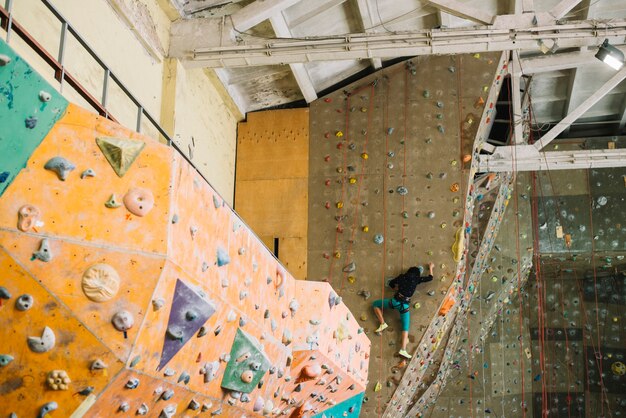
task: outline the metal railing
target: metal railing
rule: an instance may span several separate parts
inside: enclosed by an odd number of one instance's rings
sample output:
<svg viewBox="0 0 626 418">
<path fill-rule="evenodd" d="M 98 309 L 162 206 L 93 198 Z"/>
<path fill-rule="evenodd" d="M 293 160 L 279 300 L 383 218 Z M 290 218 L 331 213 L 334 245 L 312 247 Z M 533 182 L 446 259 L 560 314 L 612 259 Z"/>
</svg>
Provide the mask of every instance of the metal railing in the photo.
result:
<svg viewBox="0 0 626 418">
<path fill-rule="evenodd" d="M 91 106 L 102 116 L 116 122 L 118 121 L 106 109 L 110 82 L 114 82 L 131 102 L 137 107 L 135 131 L 140 132 L 144 116 L 149 122 L 164 138 L 167 144 L 175 148 L 191 163 L 185 154 L 172 142 L 171 138 L 155 119 L 121 81 L 117 76 L 94 51 L 55 7 L 47 0 L 41 0 L 41 2 L 59 22 L 60 26 L 59 50 L 56 58 L 51 54 L 18 23 L 13 18 L 12 12 L 14 0 L 5 0 L 5 7 L 0 7 L 0 27 L 6 31 L 6 40 L 8 44 L 13 33 L 18 36 L 54 70 L 54 77 L 60 84 L 61 90 L 64 82 L 69 85 Z M 103 70 L 103 82 L 100 101 L 87 90 L 65 67 L 64 63 L 68 34 L 71 34 L 82 47 Z"/>
</svg>

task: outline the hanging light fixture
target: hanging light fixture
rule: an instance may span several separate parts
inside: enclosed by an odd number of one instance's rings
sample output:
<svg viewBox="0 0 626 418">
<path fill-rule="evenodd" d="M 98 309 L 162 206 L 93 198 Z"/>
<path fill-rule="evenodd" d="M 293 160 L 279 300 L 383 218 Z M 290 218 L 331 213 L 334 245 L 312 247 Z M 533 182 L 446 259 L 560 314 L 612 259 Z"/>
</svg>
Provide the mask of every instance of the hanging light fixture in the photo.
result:
<svg viewBox="0 0 626 418">
<path fill-rule="evenodd" d="M 623 52 L 614 46 L 610 45 L 608 39 L 606 39 L 601 45 L 595 57 L 602 61 L 613 69 L 618 70 L 624 66 L 625 61 L 625 57 Z"/>
</svg>

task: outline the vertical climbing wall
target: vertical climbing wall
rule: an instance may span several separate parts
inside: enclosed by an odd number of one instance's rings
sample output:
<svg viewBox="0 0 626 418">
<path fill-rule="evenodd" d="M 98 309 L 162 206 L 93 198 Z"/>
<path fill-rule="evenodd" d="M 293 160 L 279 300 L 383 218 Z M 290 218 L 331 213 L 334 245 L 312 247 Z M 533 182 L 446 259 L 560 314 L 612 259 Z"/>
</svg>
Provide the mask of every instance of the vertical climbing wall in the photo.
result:
<svg viewBox="0 0 626 418">
<path fill-rule="evenodd" d="M 64 101 L 0 41 L 0 121 L 4 121 L 1 145 L 16 161 L 1 156 L 0 171 L 7 172 L 0 195 L 0 415 L 77 417 L 144 416 L 315 416 L 331 408 L 353 418 L 358 416 L 367 380 L 370 343 L 359 324 L 330 284 L 296 281 L 193 168 L 170 148 Z"/>
<path fill-rule="evenodd" d="M 330 282 L 359 319 L 361 325 L 372 338 L 372 358 L 368 390 L 364 399 L 364 416 L 374 416 L 382 413 L 407 364 L 396 355 L 399 348 L 399 320 L 396 312 L 387 312 L 389 327 L 380 337 L 371 332 L 378 326 L 370 306 L 373 300 L 394 294 L 385 285 L 386 280 L 400 274 L 413 265 L 435 262 L 435 281 L 419 286 L 413 299 L 409 351 L 413 351 L 438 308 L 456 272 L 457 266 L 451 249 L 457 232 L 462 228 L 468 171 L 472 146 L 499 61 L 500 54 L 478 54 L 450 57 L 422 57 L 391 66 L 325 97 L 311 104 L 309 203 L 308 278 Z"/>
</svg>

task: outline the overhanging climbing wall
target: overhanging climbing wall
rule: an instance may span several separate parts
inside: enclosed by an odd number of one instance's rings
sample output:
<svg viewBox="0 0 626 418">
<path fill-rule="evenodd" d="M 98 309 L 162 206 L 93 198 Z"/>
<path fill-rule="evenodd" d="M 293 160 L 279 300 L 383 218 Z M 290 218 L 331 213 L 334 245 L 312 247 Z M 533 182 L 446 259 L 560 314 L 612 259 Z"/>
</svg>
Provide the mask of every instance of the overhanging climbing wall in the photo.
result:
<svg viewBox="0 0 626 418">
<path fill-rule="evenodd" d="M 240 416 L 313 416 L 331 408 L 356 418 L 367 380 L 370 343 L 352 314 L 329 284 L 296 281 L 220 197 L 185 160 L 168 147 L 67 103 L 4 44 L 0 41 L 0 120 L 2 124 L 0 171 L 5 173 L 0 194 L 0 411 L 1 415 L 74 417 L 145 416 L 162 417 L 207 415 Z"/>
<path fill-rule="evenodd" d="M 435 263 L 435 281 L 419 286 L 412 302 L 409 352 L 413 352 L 439 307 L 458 270 L 452 249 L 456 236 L 462 236 L 466 226 L 463 222 L 470 158 L 480 120 L 488 125 L 493 116 L 488 100 L 497 72 L 501 70 L 500 54 L 477 54 L 448 57 L 422 57 L 391 66 L 312 103 L 310 114 L 309 241 L 308 278 L 330 282 L 358 317 L 366 333 L 370 333 L 378 326 L 370 306 L 373 299 L 392 296 L 392 291 L 385 287 L 386 280 L 417 264 Z M 363 416 L 381 415 L 408 363 L 396 355 L 399 348 L 399 322 L 397 312 L 386 312 L 390 326 L 382 336 L 373 336 L 372 360 Z M 441 336 L 434 333 L 425 344 L 434 346 L 440 342 Z"/>
</svg>

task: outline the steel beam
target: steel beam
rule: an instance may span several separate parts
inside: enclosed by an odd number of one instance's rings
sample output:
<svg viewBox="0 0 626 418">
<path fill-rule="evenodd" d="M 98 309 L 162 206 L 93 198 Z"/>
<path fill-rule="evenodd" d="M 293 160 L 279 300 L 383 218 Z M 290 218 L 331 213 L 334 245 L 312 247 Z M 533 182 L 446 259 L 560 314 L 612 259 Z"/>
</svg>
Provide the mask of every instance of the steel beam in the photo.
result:
<svg viewBox="0 0 626 418">
<path fill-rule="evenodd" d="M 444 11 L 461 18 L 479 23 L 488 25 L 492 23 L 495 17 L 495 16 L 487 12 L 470 6 L 455 0 L 429 0 L 429 3 L 436 8 Z"/>
<path fill-rule="evenodd" d="M 626 167 L 626 149 L 579 150 L 575 151 L 556 151 L 542 152 L 537 150 L 532 145 L 497 147 L 493 155 L 480 155 L 478 171 L 489 172 L 526 171 L 559 170 L 601 168 Z"/>
<path fill-rule="evenodd" d="M 244 32 L 251 28 L 275 15 L 294 4 L 298 3 L 301 0 L 256 0 L 229 16 L 234 28 L 238 32 Z"/>
<path fill-rule="evenodd" d="M 214 22 L 212 28 L 214 32 L 202 30 L 203 22 L 174 22 L 172 29 L 173 36 L 170 53 L 172 57 L 187 59 L 190 66 L 223 67 L 287 64 L 301 62 L 365 59 L 423 55 L 514 50 L 539 51 L 538 41 L 543 39 L 557 40 L 561 48 L 567 48 L 598 45 L 604 37 L 626 36 L 626 18 L 609 22 L 585 21 L 559 25 L 538 26 L 531 28 L 513 29 L 481 29 L 477 28 L 433 29 L 411 32 L 314 37 L 303 39 L 289 39 L 261 40 L 243 35 L 240 41 L 230 40 L 223 34 L 229 31 L 227 22 Z"/>
<path fill-rule="evenodd" d="M 357 9 L 361 19 L 363 32 L 366 33 L 371 30 L 374 26 L 374 21 L 372 17 L 371 11 L 369 9 L 369 5 L 368 0 L 356 0 Z M 371 64 L 374 69 L 378 69 L 382 68 L 382 59 L 378 57 L 379 58 L 370 58 Z"/>
<path fill-rule="evenodd" d="M 291 70 L 302 93 L 307 103 L 309 103 L 317 99 L 316 91 L 312 81 L 303 63 L 294 63 L 289 65 Z M 292 35 L 287 23 L 281 11 L 278 14 L 270 18 L 270 22 L 277 37 L 286 38 L 290 38 Z"/>
<path fill-rule="evenodd" d="M 553 140 L 594 105 L 599 101 L 609 92 L 619 84 L 626 78 L 626 66 L 625 66 L 589 97 L 563 119 L 555 125 L 552 129 L 542 136 L 540 140 L 533 145 L 537 150 L 541 150 L 543 148 Z"/>
<path fill-rule="evenodd" d="M 557 20 L 562 18 L 578 4 L 583 0 L 562 0 L 551 9 L 549 13 Z"/>
</svg>

